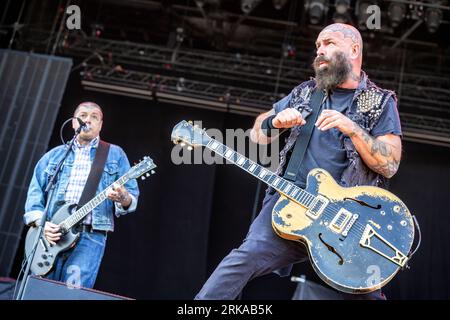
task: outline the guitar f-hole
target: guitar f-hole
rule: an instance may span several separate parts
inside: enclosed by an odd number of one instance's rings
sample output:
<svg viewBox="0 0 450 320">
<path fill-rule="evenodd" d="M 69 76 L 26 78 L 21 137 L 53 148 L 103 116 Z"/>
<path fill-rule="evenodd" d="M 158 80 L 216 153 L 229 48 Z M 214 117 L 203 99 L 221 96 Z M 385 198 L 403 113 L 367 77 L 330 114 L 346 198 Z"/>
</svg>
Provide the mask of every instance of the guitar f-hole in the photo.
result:
<svg viewBox="0 0 450 320">
<path fill-rule="evenodd" d="M 346 200 L 350 200 L 356 202 L 361 205 L 364 206 L 365 206 L 375 209 L 381 209 L 381 205 L 379 204 L 375 206 L 370 205 L 367 203 L 361 200 L 353 199 L 355 198 L 349 198 L 345 197 L 344 200 L 344 201 Z"/>
<path fill-rule="evenodd" d="M 322 233 L 319 233 L 318 238 L 319 236 L 320 241 L 326 246 L 329 251 L 337 255 L 339 258 L 340 259 L 338 263 L 339 265 L 343 265 L 344 261 L 343 257 L 338 253 L 334 247 L 325 242 L 322 238 Z"/>
</svg>

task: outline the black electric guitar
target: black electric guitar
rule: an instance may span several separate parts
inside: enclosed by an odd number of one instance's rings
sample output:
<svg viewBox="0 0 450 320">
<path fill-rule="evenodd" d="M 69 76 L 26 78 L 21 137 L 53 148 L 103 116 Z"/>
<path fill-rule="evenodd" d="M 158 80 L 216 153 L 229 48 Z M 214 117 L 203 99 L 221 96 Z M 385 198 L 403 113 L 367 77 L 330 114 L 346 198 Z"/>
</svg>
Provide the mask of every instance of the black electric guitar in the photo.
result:
<svg viewBox="0 0 450 320">
<path fill-rule="evenodd" d="M 381 188 L 370 186 L 362 186 L 347 188 L 340 187 L 328 172 L 319 168 L 311 170 L 308 175 L 306 188 L 302 189 L 291 182 L 275 174 L 210 137 L 201 129 L 183 120 L 173 128 L 172 137 L 173 143 L 184 143 L 190 146 L 204 146 L 231 162 L 277 190 L 281 194 L 272 211 L 272 225 L 275 232 L 282 238 L 304 243 L 307 248 L 312 265 L 318 275 L 328 284 L 338 290 L 349 293 L 367 293 L 380 288 L 389 282 L 399 270 L 405 266 L 414 240 L 414 223 L 409 211 L 403 202 L 393 194 Z"/>
<path fill-rule="evenodd" d="M 75 246 L 80 236 L 79 232 L 76 232 L 73 227 L 79 224 L 88 213 L 107 199 L 107 193 L 113 186 L 116 188 L 125 185 L 130 179 L 144 178 L 150 176 L 149 170 L 153 174 L 153 170 L 156 166 L 150 157 L 144 157 L 142 161 L 135 165 L 116 181 L 80 208 L 75 204 L 67 204 L 62 206 L 52 217 L 51 222 L 59 225 L 62 233 L 62 236 L 56 245 L 51 245 L 42 234 L 38 241 L 35 254 L 30 267 L 32 273 L 40 276 L 45 275 L 50 272 L 54 264 L 56 258 L 60 253 L 69 249 Z M 31 227 L 27 233 L 25 247 L 25 253 L 27 257 L 32 253 L 35 238 L 39 236 L 37 227 Z"/>
</svg>

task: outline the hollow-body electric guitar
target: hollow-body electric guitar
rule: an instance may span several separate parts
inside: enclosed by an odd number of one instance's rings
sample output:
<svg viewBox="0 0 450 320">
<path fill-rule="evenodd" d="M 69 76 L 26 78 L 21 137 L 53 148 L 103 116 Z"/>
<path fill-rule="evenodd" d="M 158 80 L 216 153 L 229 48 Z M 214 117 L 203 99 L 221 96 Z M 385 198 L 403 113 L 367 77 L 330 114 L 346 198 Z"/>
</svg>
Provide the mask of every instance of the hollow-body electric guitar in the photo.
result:
<svg viewBox="0 0 450 320">
<path fill-rule="evenodd" d="M 36 249 L 30 268 L 32 273 L 40 276 L 45 275 L 50 272 L 58 255 L 62 252 L 67 250 L 75 246 L 81 234 L 73 228 L 80 223 L 88 213 L 108 198 L 107 193 L 113 186 L 116 188 L 126 184 L 130 180 L 151 175 L 148 172 L 154 173 L 153 169 L 157 167 L 150 157 L 144 157 L 142 161 L 132 167 L 121 177 L 103 191 L 97 195 L 83 206 L 78 209 L 76 204 L 65 204 L 53 215 L 51 222 L 59 225 L 62 235 L 60 239 L 55 245 L 51 245 L 46 239 L 43 234 L 39 235 L 37 227 L 30 227 L 26 236 L 25 249 L 26 258 L 33 252 L 33 247 L 36 237 L 40 236 L 35 251 Z"/>
<path fill-rule="evenodd" d="M 306 247 L 314 270 L 325 282 L 335 289 L 349 293 L 367 293 L 378 289 L 388 283 L 401 268 L 405 267 L 414 239 L 414 222 L 408 209 L 400 199 L 388 191 L 374 186 L 361 186 L 346 188 L 339 186 L 327 171 L 317 168 L 310 171 L 307 177 L 306 189 L 301 189 L 293 183 L 275 174 L 210 137 L 201 129 L 183 120 L 173 128 L 172 137 L 173 143 L 183 143 L 193 147 L 204 146 L 277 190 L 281 194 L 272 211 L 272 225 L 275 232 L 284 239 L 302 242 Z"/>
</svg>

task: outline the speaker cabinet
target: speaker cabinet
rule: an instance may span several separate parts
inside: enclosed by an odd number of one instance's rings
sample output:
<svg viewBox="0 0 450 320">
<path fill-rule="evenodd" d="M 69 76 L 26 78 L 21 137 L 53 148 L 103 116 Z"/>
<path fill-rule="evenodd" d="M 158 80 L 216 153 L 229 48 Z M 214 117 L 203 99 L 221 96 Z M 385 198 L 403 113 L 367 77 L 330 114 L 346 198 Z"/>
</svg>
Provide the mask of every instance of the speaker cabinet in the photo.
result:
<svg viewBox="0 0 450 320">
<path fill-rule="evenodd" d="M 92 289 L 80 287 L 81 288 L 72 288 L 61 282 L 46 279 L 34 276 L 30 276 L 27 284 L 24 290 L 23 300 L 131 300 L 133 299 L 121 296 Z"/>
</svg>

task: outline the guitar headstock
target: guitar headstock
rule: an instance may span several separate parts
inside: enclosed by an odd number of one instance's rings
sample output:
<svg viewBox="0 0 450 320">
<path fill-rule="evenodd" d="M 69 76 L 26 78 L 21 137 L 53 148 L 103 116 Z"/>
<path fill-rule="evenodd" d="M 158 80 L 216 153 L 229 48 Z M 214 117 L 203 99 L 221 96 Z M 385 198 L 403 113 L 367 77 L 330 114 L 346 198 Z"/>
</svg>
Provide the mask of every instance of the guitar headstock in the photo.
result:
<svg viewBox="0 0 450 320">
<path fill-rule="evenodd" d="M 133 166 L 127 173 L 127 177 L 130 179 L 136 179 L 140 177 L 144 180 L 145 178 L 150 176 L 150 174 L 154 174 L 155 173 L 153 169 L 157 167 L 156 166 L 151 158 L 147 156 L 145 156 L 141 161 Z"/>
<path fill-rule="evenodd" d="M 184 120 L 174 126 L 171 136 L 172 141 L 176 144 L 184 145 L 188 145 L 190 148 L 195 147 L 202 146 L 206 146 L 211 139 L 206 133 L 204 129 L 199 128 L 197 125 L 193 125 L 192 122 L 188 122 Z"/>
</svg>

